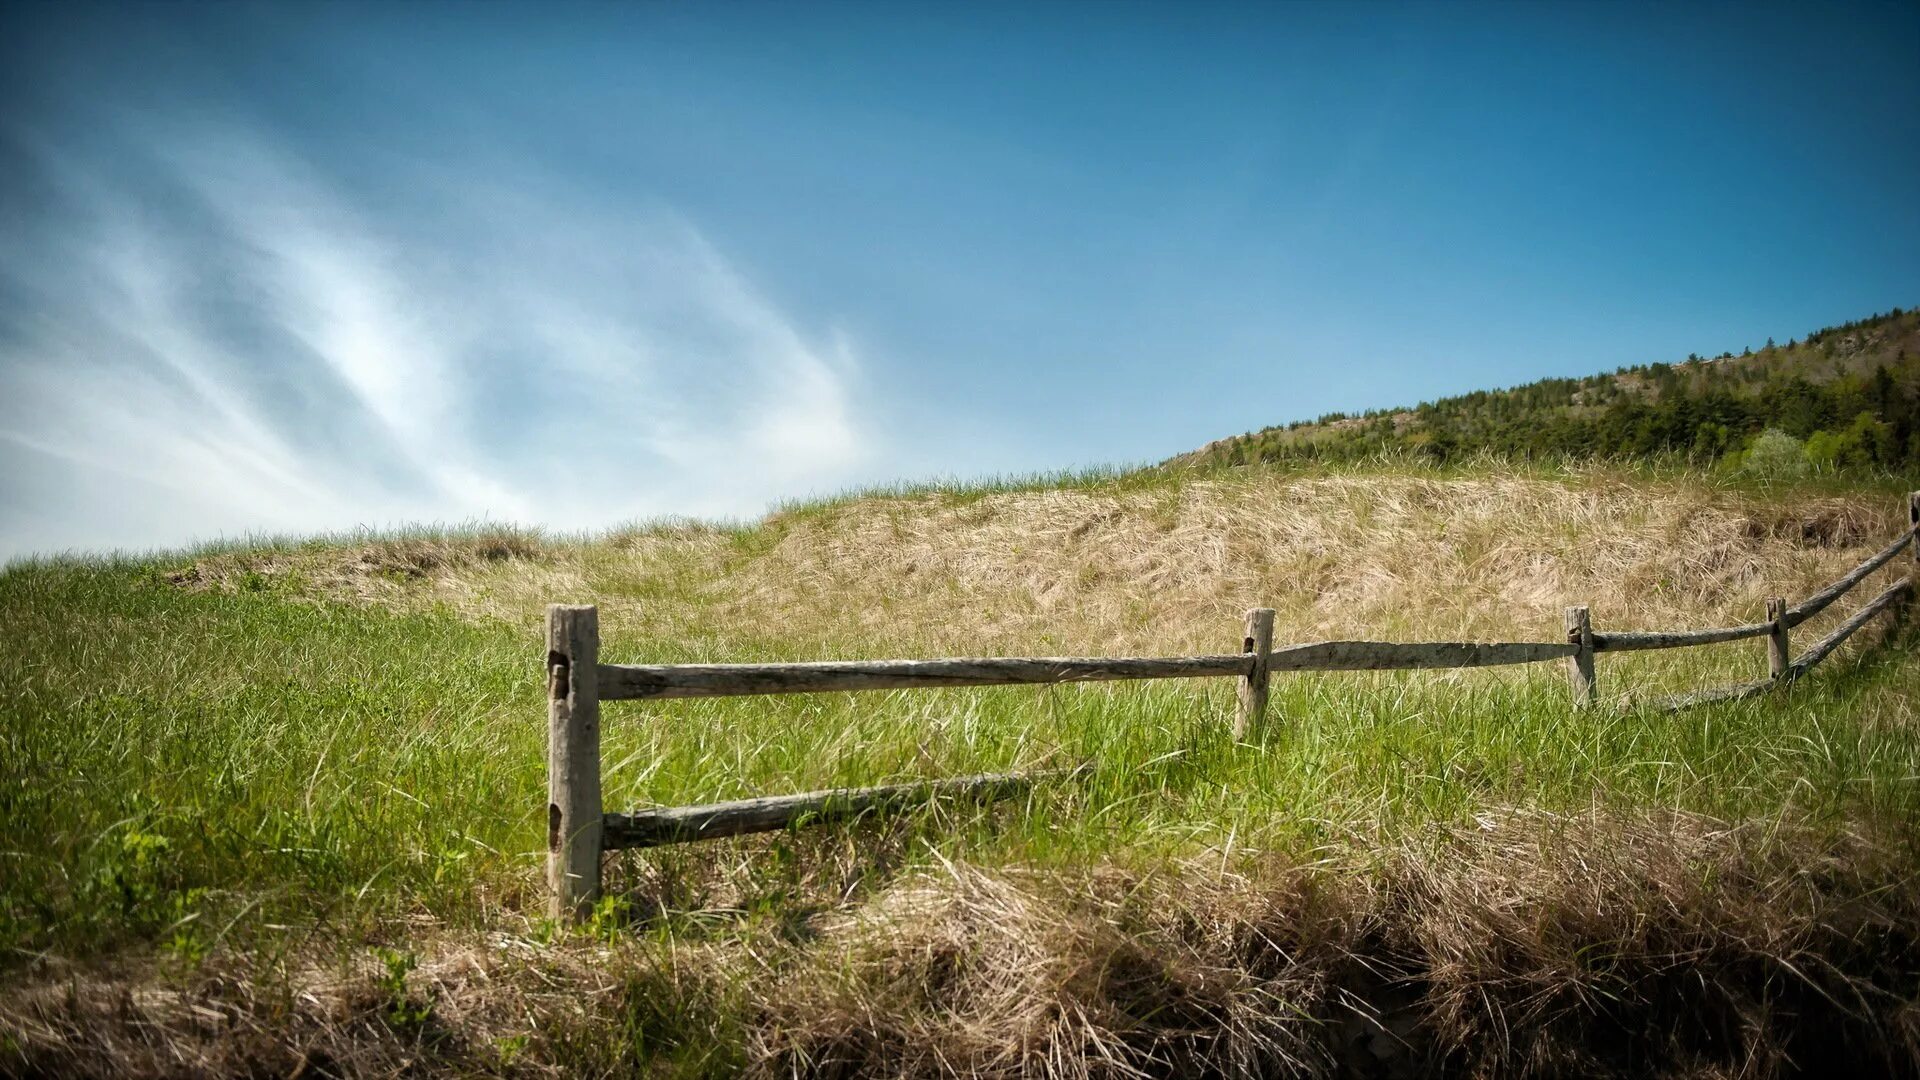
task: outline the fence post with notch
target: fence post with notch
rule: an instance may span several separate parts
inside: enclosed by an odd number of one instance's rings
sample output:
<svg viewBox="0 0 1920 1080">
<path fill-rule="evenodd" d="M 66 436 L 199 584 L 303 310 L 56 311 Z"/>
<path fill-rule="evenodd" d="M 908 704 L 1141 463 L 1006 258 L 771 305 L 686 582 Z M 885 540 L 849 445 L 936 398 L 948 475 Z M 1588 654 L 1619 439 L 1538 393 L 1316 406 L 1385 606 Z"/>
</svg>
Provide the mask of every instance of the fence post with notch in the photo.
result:
<svg viewBox="0 0 1920 1080">
<path fill-rule="evenodd" d="M 1789 628 L 1786 620 L 1787 604 L 1784 598 L 1775 597 L 1767 600 L 1766 605 L 1768 632 L 1767 640 L 1768 650 L 1769 678 L 1777 680 L 1785 678 L 1790 669 Z"/>
<path fill-rule="evenodd" d="M 1593 702 L 1595 694 L 1595 648 L 1589 606 L 1570 606 L 1565 611 L 1566 641 L 1576 649 L 1567 659 L 1567 670 L 1575 708 L 1584 708 Z"/>
<path fill-rule="evenodd" d="M 1908 504 L 1910 543 L 1910 552 L 1916 572 L 1920 574 L 1920 491 L 1909 492 Z M 1918 579 L 1915 584 L 1920 584 Z"/>
<path fill-rule="evenodd" d="M 550 913 L 555 918 L 580 918 L 590 913 L 600 894 L 603 827 L 599 747 L 598 626 L 595 606 L 550 605 L 548 609 L 548 643 L 547 666 L 549 740 L 548 875 L 551 890 Z"/>
<path fill-rule="evenodd" d="M 1235 741 L 1244 739 L 1254 727 L 1262 722 L 1270 693 L 1270 667 L 1275 611 L 1267 607 L 1247 610 L 1244 623 L 1243 652 L 1251 655 L 1249 667 L 1238 688 L 1238 705 L 1233 730 Z"/>
</svg>

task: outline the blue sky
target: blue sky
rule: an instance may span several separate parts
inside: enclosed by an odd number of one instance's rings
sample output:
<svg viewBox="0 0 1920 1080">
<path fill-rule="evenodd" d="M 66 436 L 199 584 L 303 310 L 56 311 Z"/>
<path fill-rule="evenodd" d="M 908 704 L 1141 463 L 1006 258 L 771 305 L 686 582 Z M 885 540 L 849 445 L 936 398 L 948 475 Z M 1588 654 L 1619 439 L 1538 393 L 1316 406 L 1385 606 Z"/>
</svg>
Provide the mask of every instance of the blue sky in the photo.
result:
<svg viewBox="0 0 1920 1080">
<path fill-rule="evenodd" d="M 417 5 L 0 7 L 0 553 L 168 545 L 225 536 L 487 518 L 575 529 L 658 515 L 753 516 L 773 501 L 884 480 L 1150 461 L 1265 424 L 1762 343 L 1920 299 L 1920 7 L 1580 5 Z"/>
</svg>

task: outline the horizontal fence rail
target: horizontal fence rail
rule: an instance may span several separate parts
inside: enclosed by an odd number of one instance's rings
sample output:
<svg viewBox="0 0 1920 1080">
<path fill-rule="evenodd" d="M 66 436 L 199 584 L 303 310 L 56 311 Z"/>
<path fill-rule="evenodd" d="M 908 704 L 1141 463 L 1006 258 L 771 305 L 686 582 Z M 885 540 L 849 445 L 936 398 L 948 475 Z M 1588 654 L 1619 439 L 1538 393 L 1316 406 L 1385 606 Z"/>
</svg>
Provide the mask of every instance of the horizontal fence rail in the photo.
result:
<svg viewBox="0 0 1920 1080">
<path fill-rule="evenodd" d="M 644 699 L 674 699 L 790 693 L 1013 685 L 1246 675 L 1252 660 L 1247 653 L 1179 658 L 1093 658 L 1071 657 L 993 658 L 696 665 L 600 665 L 603 700 Z"/>
<path fill-rule="evenodd" d="M 1796 626 L 1813 617 L 1914 542 L 1914 532 L 1910 531 L 1839 580 L 1786 612 L 1786 622 L 1789 627 Z"/>
<path fill-rule="evenodd" d="M 1573 655 L 1578 647 L 1564 643 L 1470 643 L 1448 642 L 1402 643 L 1357 641 L 1333 641 L 1298 645 L 1279 649 L 1270 654 L 1269 665 L 1271 671 L 1312 671 L 1415 670 L 1515 665 L 1558 659 Z"/>
<path fill-rule="evenodd" d="M 1844 641 L 1873 618 L 1888 610 L 1894 602 L 1908 593 L 1912 584 L 1911 578 L 1902 578 L 1863 606 L 1826 637 L 1817 642 L 1800 658 L 1792 663 L 1788 677 L 1795 679 L 1823 660 Z"/>
<path fill-rule="evenodd" d="M 1661 700 L 1659 704 L 1668 712 L 1675 712 L 1705 704 L 1738 700 L 1769 693 L 1802 677 L 1816 665 L 1825 659 L 1848 638 L 1912 590 L 1912 578 L 1902 578 L 1864 605 L 1831 633 L 1816 643 L 1798 659 L 1785 666 L 1784 670 L 1766 679 L 1672 696 Z"/>
<path fill-rule="evenodd" d="M 1745 699 L 1773 691 L 1784 683 L 1781 678 L 1768 678 L 1749 682 L 1674 695 L 1660 699 L 1654 704 L 1667 713 L 1679 712 L 1699 706 Z"/>
<path fill-rule="evenodd" d="M 1081 682 L 1208 677 L 1249 677 L 1256 661 L 1253 653 L 1166 658 L 1035 657 L 689 665 L 598 665 L 600 700 L 678 699 L 791 693 L 1050 684 Z M 1460 668 L 1534 663 L 1571 656 L 1578 647 L 1560 643 L 1516 643 L 1327 641 L 1290 646 L 1267 653 L 1269 671 L 1340 671 Z"/>
<path fill-rule="evenodd" d="M 1593 636 L 1595 652 L 1648 650 L 1687 647 L 1727 642 L 1765 635 L 1773 629 L 1770 622 L 1731 627 L 1667 632 L 1617 632 L 1597 633 Z"/>
<path fill-rule="evenodd" d="M 1770 678 L 1664 700 L 1669 710 L 1757 695 L 1795 682 L 1875 617 L 1912 597 L 1919 568 L 1870 600 L 1796 660 L 1789 653 L 1789 630 L 1813 618 L 1906 549 L 1920 560 L 1920 491 L 1908 496 L 1908 526 L 1901 536 L 1838 580 L 1795 606 L 1770 597 L 1766 622 L 1695 630 L 1595 632 L 1587 606 L 1567 608 L 1564 642 L 1414 642 L 1326 641 L 1272 647 L 1274 611 L 1263 608 L 1247 612 L 1240 652 L 1186 657 L 1004 657 L 799 662 L 795 663 L 600 665 L 597 611 L 591 607 L 552 605 L 549 609 L 547 676 L 549 691 L 549 877 L 554 915 L 584 916 L 600 894 L 600 858 L 606 850 L 649 847 L 843 820 L 945 799 L 991 801 L 1018 796 L 1046 775 L 990 774 L 927 782 L 765 797 L 707 805 L 603 813 L 600 787 L 599 706 L 602 701 L 683 699 L 772 694 L 1054 684 L 1126 680 L 1231 677 L 1240 682 L 1233 734 L 1239 739 L 1262 717 L 1273 672 L 1451 669 L 1564 661 L 1576 708 L 1595 701 L 1594 658 L 1599 653 L 1690 647 L 1766 637 Z"/>
<path fill-rule="evenodd" d="M 1063 772 L 1037 775 L 987 774 L 935 781 L 853 789 L 839 789 L 703 805 L 606 814 L 604 844 L 607 849 L 649 847 L 784 829 L 803 820 L 814 825 L 847 820 L 871 813 L 910 807 L 941 799 L 988 802 L 1017 797 L 1027 792 L 1037 780 L 1067 774 Z"/>
</svg>

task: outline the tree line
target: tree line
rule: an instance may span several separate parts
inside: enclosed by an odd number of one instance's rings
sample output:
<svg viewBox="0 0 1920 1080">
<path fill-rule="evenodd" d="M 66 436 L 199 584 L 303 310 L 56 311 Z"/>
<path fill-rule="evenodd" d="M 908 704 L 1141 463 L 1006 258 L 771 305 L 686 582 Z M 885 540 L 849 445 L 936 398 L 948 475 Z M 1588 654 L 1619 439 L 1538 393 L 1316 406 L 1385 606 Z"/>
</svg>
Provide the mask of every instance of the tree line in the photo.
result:
<svg viewBox="0 0 1920 1080">
<path fill-rule="evenodd" d="M 1223 440 L 1196 455 L 1207 464 L 1348 462 L 1389 454 L 1416 454 L 1441 462 L 1491 454 L 1518 459 L 1598 458 L 1607 459 L 1683 458 L 1693 463 L 1767 470 L 1920 470 L 1920 311 L 1894 311 L 1819 331 L 1805 339 L 1717 357 L 1628 367 L 1607 375 L 1548 379 L 1510 389 L 1479 391 L 1403 409 L 1332 415 Z"/>
</svg>

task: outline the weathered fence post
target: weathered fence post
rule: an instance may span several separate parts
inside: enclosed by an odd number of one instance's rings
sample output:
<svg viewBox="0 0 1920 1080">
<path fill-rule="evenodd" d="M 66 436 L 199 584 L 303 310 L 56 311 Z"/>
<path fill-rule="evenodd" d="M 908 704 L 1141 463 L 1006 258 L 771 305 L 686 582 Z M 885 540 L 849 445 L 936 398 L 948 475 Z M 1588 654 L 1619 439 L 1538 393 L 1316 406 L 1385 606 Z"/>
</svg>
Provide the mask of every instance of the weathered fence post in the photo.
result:
<svg viewBox="0 0 1920 1080">
<path fill-rule="evenodd" d="M 1568 643 L 1576 647 L 1576 652 L 1567 658 L 1567 669 L 1575 707 L 1583 708 L 1593 703 L 1595 691 L 1594 641 L 1591 625 L 1589 606 L 1569 606 L 1564 613 Z"/>
<path fill-rule="evenodd" d="M 1920 490 L 1908 494 L 1909 527 L 1912 540 L 1909 548 L 1916 570 L 1920 572 Z M 1916 585 L 1920 585 L 1920 580 L 1916 580 Z"/>
<path fill-rule="evenodd" d="M 1902 626 L 1909 620 L 1914 610 L 1920 607 L 1920 603 L 1916 603 L 1916 597 L 1920 597 L 1920 490 L 1908 494 L 1909 540 L 1909 553 L 1912 559 L 1909 577 L 1912 583 L 1894 612 L 1895 626 Z"/>
<path fill-rule="evenodd" d="M 592 606 L 550 605 L 548 609 L 549 789 L 548 877 L 552 893 L 549 912 L 555 919 L 588 915 L 599 897 L 603 823 L 600 776 L 597 608 Z"/>
<path fill-rule="evenodd" d="M 1788 651 L 1788 600 L 1779 596 L 1770 596 L 1766 602 L 1766 677 L 1771 678 L 1785 678 L 1794 656 Z"/>
<path fill-rule="evenodd" d="M 1769 626 L 1767 641 L 1768 651 L 1769 677 L 1775 680 L 1784 679 L 1790 667 L 1789 628 L 1786 621 L 1787 605 L 1785 598 L 1768 598 L 1766 603 L 1767 619 Z"/>
<path fill-rule="evenodd" d="M 1238 708 L 1233 729 L 1234 739 L 1240 740 L 1245 738 L 1253 726 L 1261 723 L 1268 702 L 1270 689 L 1270 666 L 1275 610 L 1268 608 L 1257 608 L 1246 611 L 1242 652 L 1253 654 L 1248 673 L 1242 678 L 1238 693 Z"/>
</svg>

